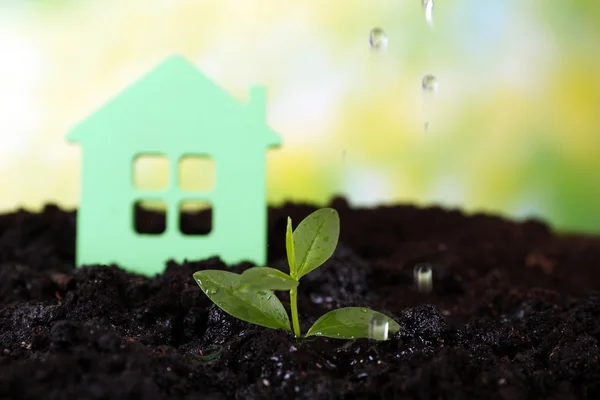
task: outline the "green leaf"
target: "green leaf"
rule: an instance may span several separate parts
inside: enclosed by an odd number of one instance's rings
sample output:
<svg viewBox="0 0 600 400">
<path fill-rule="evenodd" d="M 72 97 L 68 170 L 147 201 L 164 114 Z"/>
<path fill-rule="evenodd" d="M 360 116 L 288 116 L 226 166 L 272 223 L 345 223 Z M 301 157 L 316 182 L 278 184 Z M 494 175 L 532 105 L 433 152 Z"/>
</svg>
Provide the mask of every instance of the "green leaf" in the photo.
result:
<svg viewBox="0 0 600 400">
<path fill-rule="evenodd" d="M 287 219 L 286 238 L 286 250 L 289 268 L 290 270 L 290 275 L 292 278 L 296 278 L 296 273 L 297 273 L 296 269 L 294 249 L 294 240 L 292 228 L 292 221 L 289 215 Z"/>
<path fill-rule="evenodd" d="M 297 268 L 297 276 L 294 277 L 299 280 L 303 276 L 320 266 L 331 257 L 337 245 L 339 237 L 340 225 L 339 215 L 335 209 L 329 208 L 323 208 L 314 212 L 308 216 L 301 222 L 293 233 L 293 238 L 295 250 L 295 264 Z"/>
<path fill-rule="evenodd" d="M 202 290 L 220 309 L 238 319 L 268 328 L 290 330 L 290 323 L 289 318 L 282 304 L 271 290 L 251 290 L 243 292 L 237 290 L 240 281 L 241 275 L 226 271 L 216 270 L 204 270 L 193 273 L 194 278 Z"/>
<path fill-rule="evenodd" d="M 279 270 L 268 267 L 254 267 L 248 269 L 242 273 L 239 283 L 241 291 L 245 288 L 275 290 L 288 291 L 297 287 L 299 282 Z"/>
<path fill-rule="evenodd" d="M 366 308 L 356 307 L 348 307 L 330 311 L 319 318 L 308 331 L 306 336 L 323 336 L 332 338 L 345 339 L 368 338 L 379 340 L 386 340 L 388 336 L 399 331 L 400 327 L 397 322 L 383 314 Z"/>
</svg>

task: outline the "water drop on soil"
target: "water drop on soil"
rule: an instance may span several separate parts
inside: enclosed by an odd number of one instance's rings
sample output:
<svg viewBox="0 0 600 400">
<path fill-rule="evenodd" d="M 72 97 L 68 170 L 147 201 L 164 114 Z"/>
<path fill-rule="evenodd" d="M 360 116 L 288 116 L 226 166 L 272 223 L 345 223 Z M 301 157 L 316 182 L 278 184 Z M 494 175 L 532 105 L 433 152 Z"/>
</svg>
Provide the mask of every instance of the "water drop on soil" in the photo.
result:
<svg viewBox="0 0 600 400">
<path fill-rule="evenodd" d="M 323 302 L 323 297 L 319 295 L 312 293 L 311 292 L 310 297 L 311 301 L 316 304 L 322 304 Z"/>
<path fill-rule="evenodd" d="M 387 36 L 384 31 L 380 28 L 375 28 L 371 30 L 369 37 L 369 43 L 371 48 L 379 50 L 380 49 L 386 49 L 388 44 L 388 40 Z"/>
</svg>

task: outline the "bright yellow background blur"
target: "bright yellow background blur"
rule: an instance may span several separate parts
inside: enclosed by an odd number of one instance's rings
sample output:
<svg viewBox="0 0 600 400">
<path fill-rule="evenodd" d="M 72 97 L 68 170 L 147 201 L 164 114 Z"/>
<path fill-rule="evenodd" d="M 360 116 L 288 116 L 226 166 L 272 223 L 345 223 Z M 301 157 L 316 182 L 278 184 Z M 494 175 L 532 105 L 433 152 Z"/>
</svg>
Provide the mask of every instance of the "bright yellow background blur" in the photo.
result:
<svg viewBox="0 0 600 400">
<path fill-rule="evenodd" d="M 433 24 L 427 24 L 420 0 L 313 0 L 301 1 L 257 0 L 0 0 L 0 211 L 22 206 L 35 209 L 52 200 L 73 208 L 79 199 L 79 146 L 66 144 L 64 136 L 68 129 L 173 52 L 183 54 L 234 96 L 245 102 L 250 85 L 263 84 L 269 88 L 268 123 L 283 135 L 285 147 L 269 152 L 269 201 L 275 204 L 287 199 L 325 202 L 335 193 L 345 194 L 358 206 L 397 202 L 439 203 L 472 211 L 493 211 L 517 217 L 539 215 L 563 230 L 600 231 L 600 1 L 499 0 L 438 0 L 433 11 Z M 386 51 L 375 51 L 368 46 L 369 31 L 381 26 L 390 41 Z M 427 97 L 421 88 L 422 76 L 430 73 L 438 77 L 439 91 Z M 147 170 L 149 180 L 158 172 Z"/>
</svg>

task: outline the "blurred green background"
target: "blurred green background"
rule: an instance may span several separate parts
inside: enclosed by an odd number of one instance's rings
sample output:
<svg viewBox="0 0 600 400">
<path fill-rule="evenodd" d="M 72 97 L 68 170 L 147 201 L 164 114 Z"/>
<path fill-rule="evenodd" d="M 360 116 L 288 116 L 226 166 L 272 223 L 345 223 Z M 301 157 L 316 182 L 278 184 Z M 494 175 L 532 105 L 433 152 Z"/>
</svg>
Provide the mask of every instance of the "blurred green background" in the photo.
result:
<svg viewBox="0 0 600 400">
<path fill-rule="evenodd" d="M 274 205 L 286 200 L 327 201 L 334 193 L 345 195 L 357 206 L 395 203 L 440 204 L 470 211 L 487 211 L 518 218 L 539 216 L 561 230 L 600 232 L 600 1 L 437 0 L 429 21 L 421 0 L 329 0 L 325 1 L 227 0 L 0 0 L 0 158 L 0 209 L 9 210 L 22 206 L 34 209 L 51 200 L 69 207 L 78 205 L 80 149 L 63 141 L 67 130 L 170 54 L 181 53 L 240 101 L 246 101 L 251 84 L 264 84 L 269 88 L 268 123 L 283 136 L 284 147 L 268 152 L 268 199 Z M 379 26 L 387 36 L 387 48 L 374 49 L 369 46 L 369 32 Z M 423 91 L 421 81 L 426 74 L 436 76 L 437 92 Z M 160 179 L 163 172 L 149 166 L 142 173 L 147 181 Z"/>
</svg>

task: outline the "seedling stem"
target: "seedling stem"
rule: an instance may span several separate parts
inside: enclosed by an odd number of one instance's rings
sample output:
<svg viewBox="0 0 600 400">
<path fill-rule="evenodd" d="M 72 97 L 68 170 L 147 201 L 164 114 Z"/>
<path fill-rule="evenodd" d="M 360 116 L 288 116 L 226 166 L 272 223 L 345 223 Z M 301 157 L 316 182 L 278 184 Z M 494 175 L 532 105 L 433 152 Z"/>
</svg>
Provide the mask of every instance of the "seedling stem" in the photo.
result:
<svg viewBox="0 0 600 400">
<path fill-rule="evenodd" d="M 297 338 L 301 337 L 301 332 L 299 322 L 297 306 L 297 289 L 295 288 L 291 290 L 290 291 L 290 305 L 292 316 L 292 321 L 294 333 L 296 337 Z"/>
</svg>

